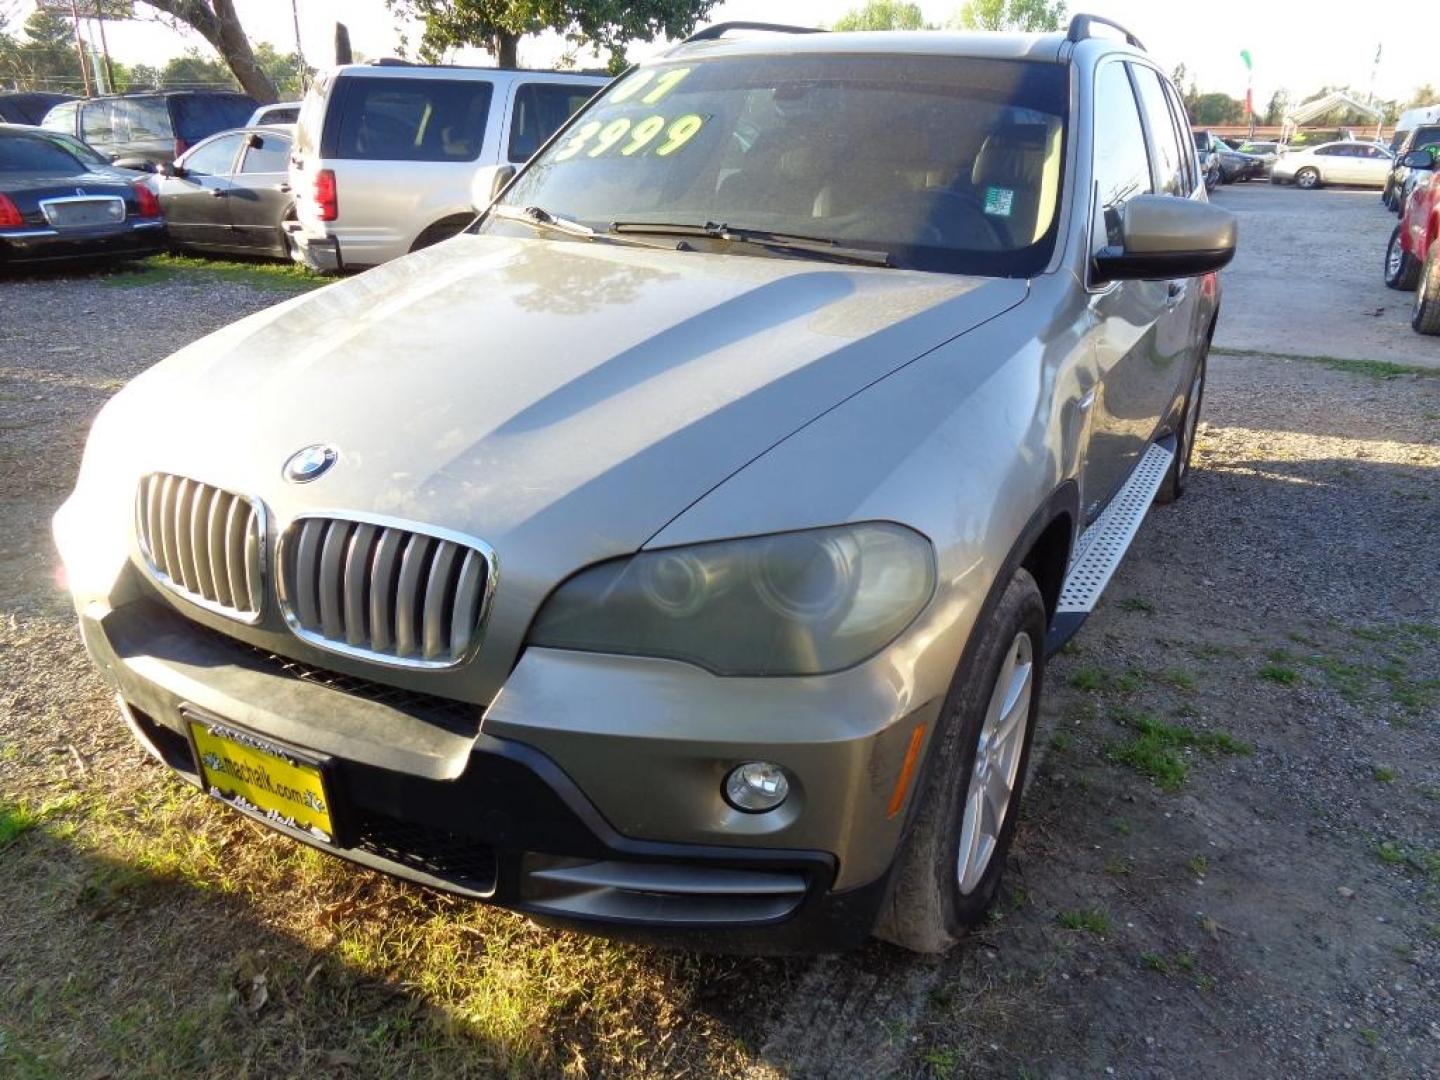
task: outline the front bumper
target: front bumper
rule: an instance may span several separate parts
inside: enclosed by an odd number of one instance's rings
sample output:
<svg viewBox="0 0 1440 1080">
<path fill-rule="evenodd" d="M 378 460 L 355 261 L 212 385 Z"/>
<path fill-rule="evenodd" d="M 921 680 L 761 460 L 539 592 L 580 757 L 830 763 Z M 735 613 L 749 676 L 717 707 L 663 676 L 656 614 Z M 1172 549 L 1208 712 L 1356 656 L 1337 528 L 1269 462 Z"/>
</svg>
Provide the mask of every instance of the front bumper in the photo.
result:
<svg viewBox="0 0 1440 1080">
<path fill-rule="evenodd" d="M 294 737 L 293 718 L 325 713 L 357 744 L 370 737 L 418 748 L 416 761 L 391 769 L 336 755 L 332 798 L 346 824 L 334 846 L 272 822 L 267 824 L 335 855 L 423 884 L 522 911 L 538 919 L 595 932 L 717 951 L 826 951 L 854 946 L 868 936 L 887 887 L 888 871 L 857 887 L 836 889 L 837 859 L 827 851 L 640 840 L 617 831 L 555 760 L 523 741 L 480 734 L 480 708 L 307 667 L 200 626 L 159 601 L 139 600 L 114 609 L 98 605 L 81 613 L 81 628 L 88 650 L 115 687 L 132 730 L 151 753 L 190 782 L 200 784 L 181 710 L 199 711 L 272 738 Z M 449 767 L 425 776 L 417 758 L 448 762 L 457 751 L 465 756 L 457 774 Z"/>
<path fill-rule="evenodd" d="M 165 249 L 164 222 L 157 219 L 144 219 L 119 225 L 80 229 L 59 229 L 47 226 L 31 227 L 0 231 L 0 265 L 26 264 L 103 257 L 140 257 L 161 252 Z"/>
</svg>

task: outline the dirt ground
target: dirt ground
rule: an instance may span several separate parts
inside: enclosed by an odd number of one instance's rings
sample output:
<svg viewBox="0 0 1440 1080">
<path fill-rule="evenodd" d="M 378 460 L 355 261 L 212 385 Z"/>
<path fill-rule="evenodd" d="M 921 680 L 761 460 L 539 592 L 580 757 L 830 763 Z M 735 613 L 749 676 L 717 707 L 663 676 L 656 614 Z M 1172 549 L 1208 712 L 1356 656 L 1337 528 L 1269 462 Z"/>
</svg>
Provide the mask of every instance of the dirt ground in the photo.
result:
<svg viewBox="0 0 1440 1080">
<path fill-rule="evenodd" d="M 533 929 L 514 916 L 445 901 L 300 851 L 168 779 L 134 750 L 83 657 L 52 576 L 47 520 L 72 479 L 88 418 L 122 381 L 181 344 L 277 297 L 240 284 L 202 289 L 180 277 L 124 296 L 90 279 L 0 283 L 0 605 L 0 1056 L 0 1075 L 137 1075 L 716 1075 L 748 1077 L 1069 1077 L 1436 1076 L 1440 1070 L 1440 563 L 1432 551 L 1440 507 L 1440 377 L 1338 370 L 1318 361 L 1215 354 L 1190 492 L 1179 504 L 1153 511 L 1093 619 L 1052 666 L 1034 768 L 1006 887 L 991 924 L 940 960 L 918 959 L 877 943 L 845 956 L 761 961 L 686 957 Z M 1265 189 L 1220 193 L 1246 213 L 1246 237 L 1290 238 L 1292 200 L 1351 196 Z M 1259 306 L 1243 264 L 1228 274 L 1226 320 Z M 1369 281 L 1384 238 L 1370 237 L 1377 258 L 1352 267 L 1352 290 Z M 1412 361 L 1403 352 L 1375 351 L 1362 359 Z M 1324 247 L 1316 223 L 1294 234 Z M 13 824 L 24 812 L 43 821 L 26 831 Z"/>
<path fill-rule="evenodd" d="M 1239 215 L 1241 247 L 1225 275 L 1228 307 L 1217 331 L 1216 344 L 1230 348 L 1392 362 L 1440 368 L 1440 340 L 1415 334 L 1409 326 L 1414 293 L 1389 290 L 1383 283 L 1382 266 L 1387 242 L 1399 219 L 1383 207 L 1375 190 L 1326 188 L 1307 192 L 1293 187 L 1252 182 L 1222 187 L 1212 194 L 1212 200 Z"/>
</svg>

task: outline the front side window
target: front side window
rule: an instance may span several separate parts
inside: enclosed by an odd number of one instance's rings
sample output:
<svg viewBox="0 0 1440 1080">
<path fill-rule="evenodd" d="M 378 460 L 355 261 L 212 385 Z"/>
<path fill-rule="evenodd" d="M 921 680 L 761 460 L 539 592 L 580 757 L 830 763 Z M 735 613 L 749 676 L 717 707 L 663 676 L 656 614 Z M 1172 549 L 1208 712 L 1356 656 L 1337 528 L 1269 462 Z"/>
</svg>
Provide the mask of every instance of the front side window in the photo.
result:
<svg viewBox="0 0 1440 1080">
<path fill-rule="evenodd" d="M 596 92 L 594 87 L 549 83 L 524 83 L 517 88 L 513 108 L 508 150 L 509 161 L 518 163 L 528 160 L 552 134 L 562 126 Z"/>
<path fill-rule="evenodd" d="M 1131 69 L 1149 131 L 1151 143 L 1155 153 L 1155 165 L 1159 193 L 1173 195 L 1188 194 L 1183 160 L 1169 108 L 1158 72 L 1144 65 L 1132 64 Z"/>
<path fill-rule="evenodd" d="M 237 133 L 219 137 L 194 150 L 185 160 L 185 168 L 188 173 L 196 175 L 225 175 L 231 172 L 234 161 L 242 136 Z"/>
<path fill-rule="evenodd" d="M 1113 62 L 1101 65 L 1096 77 L 1094 171 L 1098 194 L 1098 206 L 1103 219 L 1103 228 L 1097 227 L 1096 246 L 1120 246 L 1123 242 L 1121 211 L 1125 203 L 1135 195 L 1152 193 L 1153 186 L 1144 133 L 1134 93 L 1124 63 Z"/>
<path fill-rule="evenodd" d="M 816 239 L 881 252 L 895 265 L 926 270 L 1023 277 L 1043 270 L 1055 243 L 1068 103 L 1066 67 L 1047 63 L 941 57 L 832 55 L 676 60 L 640 68 L 618 81 L 523 172 L 504 200 L 509 207 L 535 207 L 593 227 L 715 224 Z M 510 232 L 523 226 L 491 217 L 482 227 Z"/>
<path fill-rule="evenodd" d="M 259 144 L 253 143 L 246 149 L 240 173 L 281 173 L 287 171 L 291 144 L 289 139 L 277 134 L 252 135 Z"/>
<path fill-rule="evenodd" d="M 476 160 L 481 151 L 493 88 L 489 81 L 360 77 L 339 79 L 334 94 L 338 101 L 338 121 L 326 125 L 324 155 L 343 159 L 459 162 Z"/>
</svg>

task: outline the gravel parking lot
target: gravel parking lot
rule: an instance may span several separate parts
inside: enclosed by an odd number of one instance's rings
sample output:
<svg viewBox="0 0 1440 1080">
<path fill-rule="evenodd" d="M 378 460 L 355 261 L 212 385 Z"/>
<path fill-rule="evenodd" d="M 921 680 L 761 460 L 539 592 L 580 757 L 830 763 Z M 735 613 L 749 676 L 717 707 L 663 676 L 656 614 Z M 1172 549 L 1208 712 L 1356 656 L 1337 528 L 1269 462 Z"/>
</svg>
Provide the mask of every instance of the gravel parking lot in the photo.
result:
<svg viewBox="0 0 1440 1080">
<path fill-rule="evenodd" d="M 53 578 L 47 520 L 70 485 L 89 418 L 123 381 L 185 342 L 284 295 L 246 282 L 177 276 L 122 288 L 101 277 L 0 282 L 0 451 L 4 460 L 0 646 L 0 861 L 0 984 L 0 1075 L 397 1075 L 1056 1076 L 1435 1076 L 1440 1070 L 1440 563 L 1432 553 L 1440 496 L 1440 377 L 1325 362 L 1333 356 L 1422 366 L 1440 349 L 1397 325 L 1402 298 L 1378 282 L 1388 224 L 1373 194 L 1247 187 L 1221 190 L 1215 200 L 1242 213 L 1242 255 L 1228 273 L 1218 345 L 1285 355 L 1216 351 L 1190 492 L 1178 505 L 1153 511 L 1093 620 L 1051 667 L 1044 725 L 1008 884 L 992 923 L 941 960 L 918 959 L 877 943 L 847 956 L 764 960 L 686 957 L 529 928 L 512 915 L 448 901 L 334 863 L 278 840 L 170 779 L 135 750 L 83 657 Z"/>
</svg>

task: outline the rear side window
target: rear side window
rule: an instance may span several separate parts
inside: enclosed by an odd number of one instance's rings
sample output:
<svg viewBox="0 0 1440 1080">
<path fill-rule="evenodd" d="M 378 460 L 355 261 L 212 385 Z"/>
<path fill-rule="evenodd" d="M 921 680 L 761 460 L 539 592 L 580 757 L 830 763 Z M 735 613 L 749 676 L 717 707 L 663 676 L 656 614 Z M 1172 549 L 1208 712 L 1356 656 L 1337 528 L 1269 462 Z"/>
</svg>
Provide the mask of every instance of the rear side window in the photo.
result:
<svg viewBox="0 0 1440 1080">
<path fill-rule="evenodd" d="M 287 171 L 290 148 L 290 141 L 282 136 L 273 134 L 258 135 L 260 145 L 247 147 L 240 171 L 244 173 L 279 173 Z"/>
<path fill-rule="evenodd" d="M 192 144 L 217 132 L 233 128 L 244 127 L 257 104 L 248 96 L 225 94 L 174 95 L 169 101 L 175 135 L 188 144 Z"/>
<path fill-rule="evenodd" d="M 1184 164 L 1174 124 L 1158 73 L 1149 67 L 1136 64 L 1131 66 L 1155 155 L 1155 166 L 1159 193 L 1172 195 L 1188 194 Z"/>
<path fill-rule="evenodd" d="M 1416 130 L 1413 139 L 1411 149 L 1420 149 L 1430 146 L 1440 145 L 1440 127 L 1423 127 Z"/>
<path fill-rule="evenodd" d="M 1152 191 L 1152 181 L 1144 134 L 1134 94 L 1124 63 L 1113 62 L 1102 65 L 1097 75 L 1094 116 L 1095 128 L 1094 172 L 1104 224 L 1104 243 L 1118 247 L 1122 242 L 1120 210 L 1130 197 Z"/>
<path fill-rule="evenodd" d="M 115 142 L 127 142 L 168 141 L 172 138 L 171 125 L 164 98 L 143 98 L 117 99 L 113 104 Z"/>
<path fill-rule="evenodd" d="M 516 163 L 528 160 L 553 133 L 593 95 L 595 88 L 552 83 L 524 83 L 516 89 L 508 149 L 509 160 Z"/>
<path fill-rule="evenodd" d="M 332 118 L 325 128 L 323 156 L 345 159 L 414 161 L 473 161 L 480 155 L 493 89 L 488 81 L 360 77 L 339 79 L 332 101 Z"/>
<path fill-rule="evenodd" d="M 81 115 L 82 138 L 93 145 L 106 145 L 115 143 L 113 102 L 101 101 L 87 104 L 83 107 Z"/>
</svg>

